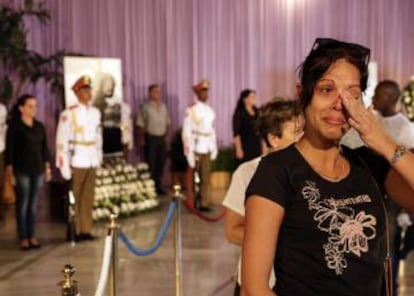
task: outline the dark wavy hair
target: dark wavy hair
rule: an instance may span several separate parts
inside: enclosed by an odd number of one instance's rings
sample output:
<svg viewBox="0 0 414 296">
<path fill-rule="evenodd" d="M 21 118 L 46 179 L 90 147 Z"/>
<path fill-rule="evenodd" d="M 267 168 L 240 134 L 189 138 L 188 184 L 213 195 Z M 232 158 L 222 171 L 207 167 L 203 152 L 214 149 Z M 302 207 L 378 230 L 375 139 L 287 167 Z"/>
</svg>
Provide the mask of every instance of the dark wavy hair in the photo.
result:
<svg viewBox="0 0 414 296">
<path fill-rule="evenodd" d="M 252 93 L 255 93 L 255 91 L 250 89 L 245 89 L 241 91 L 237 104 L 235 109 L 235 113 L 236 113 L 244 109 L 245 108 L 244 104 L 244 100 Z"/>
<path fill-rule="evenodd" d="M 371 50 L 358 44 L 350 43 L 327 38 L 317 38 L 310 52 L 302 64 L 298 67 L 301 86 L 299 97 L 303 111 L 310 103 L 316 85 L 323 75 L 333 63 L 340 59 L 344 59 L 356 67 L 361 74 L 360 83 L 361 90 L 364 92 L 367 86 L 368 74 L 368 64 Z"/>
<path fill-rule="evenodd" d="M 23 94 L 18 98 L 16 103 L 13 106 L 10 113 L 9 120 L 13 120 L 21 118 L 21 113 L 19 108 L 20 106 L 24 106 L 29 99 L 35 99 L 36 101 L 36 97 L 34 95 L 28 94 Z"/>
</svg>

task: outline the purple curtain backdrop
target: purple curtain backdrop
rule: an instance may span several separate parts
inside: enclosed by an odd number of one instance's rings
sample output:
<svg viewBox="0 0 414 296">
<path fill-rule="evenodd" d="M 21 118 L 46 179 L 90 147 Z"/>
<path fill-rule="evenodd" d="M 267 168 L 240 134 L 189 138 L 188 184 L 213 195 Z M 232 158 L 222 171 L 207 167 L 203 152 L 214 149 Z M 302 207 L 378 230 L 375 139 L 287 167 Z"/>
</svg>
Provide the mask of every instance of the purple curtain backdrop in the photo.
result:
<svg viewBox="0 0 414 296">
<path fill-rule="evenodd" d="M 187 0 L 48 0 L 45 5 L 51 10 L 52 21 L 47 25 L 40 25 L 37 21 L 29 20 L 30 47 L 42 53 L 49 54 L 61 49 L 79 52 L 93 56 L 122 58 L 124 98 L 131 106 L 135 117 L 137 110 L 146 97 L 148 84 L 161 83 L 165 99 L 172 116 L 174 129 L 181 124 L 184 111 L 194 100 L 190 85 L 206 76 L 211 82 L 210 102 L 217 114 L 216 124 L 220 146 L 231 145 L 231 117 L 240 91 L 244 88 L 256 89 L 260 104 L 277 95 L 293 95 L 297 76 L 295 70 L 307 54 L 316 37 L 331 37 L 364 44 L 372 49 L 371 59 L 378 62 L 379 80 L 387 78 L 396 80 L 403 86 L 414 73 L 414 1 L 409 0 Z M 48 93 L 44 86 L 40 85 L 34 90 L 39 99 L 39 119 L 47 124 L 50 146 L 54 149 L 56 115 L 60 111 L 59 100 Z M 16 4 L 23 2 L 15 0 Z"/>
</svg>

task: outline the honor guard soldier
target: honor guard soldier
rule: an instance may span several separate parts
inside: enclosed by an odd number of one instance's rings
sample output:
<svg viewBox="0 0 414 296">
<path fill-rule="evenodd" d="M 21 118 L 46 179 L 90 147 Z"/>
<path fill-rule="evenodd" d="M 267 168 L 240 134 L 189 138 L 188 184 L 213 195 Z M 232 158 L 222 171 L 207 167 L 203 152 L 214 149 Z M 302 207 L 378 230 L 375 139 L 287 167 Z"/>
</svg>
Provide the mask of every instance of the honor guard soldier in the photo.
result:
<svg viewBox="0 0 414 296">
<path fill-rule="evenodd" d="M 101 117 L 100 111 L 97 108 L 90 105 L 92 97 L 91 84 L 91 78 L 88 76 L 82 76 L 73 84 L 72 89 L 78 99 L 78 104 L 70 107 L 61 113 L 58 125 L 57 134 L 57 165 L 63 178 L 68 180 L 72 179 L 71 186 L 75 199 L 75 228 L 77 241 L 90 240 L 94 238 L 91 234 L 92 222 L 92 214 L 94 199 L 96 168 L 100 166 L 103 157 L 102 144 Z"/>
<path fill-rule="evenodd" d="M 209 189 L 210 169 L 210 161 L 217 157 L 217 146 L 216 135 L 213 124 L 215 117 L 215 111 L 207 104 L 209 85 L 209 81 L 204 79 L 192 87 L 198 99 L 196 103 L 187 109 L 183 125 L 182 136 L 184 150 L 189 166 L 193 169 L 194 173 L 195 201 L 195 207 L 203 211 L 209 211 L 210 199 Z M 198 195 L 197 188 L 200 188 Z"/>
</svg>

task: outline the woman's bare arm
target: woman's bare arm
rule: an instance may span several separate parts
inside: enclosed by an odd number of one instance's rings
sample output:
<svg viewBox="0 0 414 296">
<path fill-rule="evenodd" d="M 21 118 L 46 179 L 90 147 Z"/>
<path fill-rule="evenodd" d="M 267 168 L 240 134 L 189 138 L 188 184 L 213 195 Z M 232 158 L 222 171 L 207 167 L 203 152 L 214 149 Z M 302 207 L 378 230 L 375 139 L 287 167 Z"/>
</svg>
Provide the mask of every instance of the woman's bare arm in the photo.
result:
<svg viewBox="0 0 414 296">
<path fill-rule="evenodd" d="M 388 194 L 397 204 L 405 209 L 410 212 L 414 212 L 414 154 L 410 152 L 406 152 L 394 165 L 388 174 L 385 181 L 385 187 Z"/>
<path fill-rule="evenodd" d="M 245 220 L 244 216 L 241 215 L 234 211 L 230 209 L 227 209 L 225 221 L 225 231 L 226 237 L 228 241 L 234 244 L 241 245 L 243 241 L 244 233 L 244 226 Z"/>
<path fill-rule="evenodd" d="M 242 287 L 243 295 L 248 296 L 253 296 L 257 295 L 262 296 L 273 296 L 275 295 L 269 287 L 269 278 L 273 265 L 275 256 L 278 237 L 280 229 L 284 216 L 285 211 L 283 207 L 274 202 L 260 196 L 255 195 L 248 198 L 246 205 L 245 231 L 242 250 Z"/>
</svg>

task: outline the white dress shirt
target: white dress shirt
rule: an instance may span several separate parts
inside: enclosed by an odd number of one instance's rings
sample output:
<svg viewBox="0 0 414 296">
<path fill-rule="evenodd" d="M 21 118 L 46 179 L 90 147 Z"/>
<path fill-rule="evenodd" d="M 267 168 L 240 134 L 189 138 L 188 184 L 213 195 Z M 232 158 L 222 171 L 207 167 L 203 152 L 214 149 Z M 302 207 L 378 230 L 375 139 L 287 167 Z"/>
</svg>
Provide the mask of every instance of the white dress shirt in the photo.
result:
<svg viewBox="0 0 414 296">
<path fill-rule="evenodd" d="M 60 170 L 64 179 L 71 179 L 70 169 L 71 167 L 78 168 L 86 168 L 97 167 L 101 164 L 103 155 L 102 146 L 101 116 L 100 112 L 96 107 L 79 104 L 62 111 L 59 121 L 57 132 L 57 152 L 56 165 Z"/>
<path fill-rule="evenodd" d="M 194 167 L 195 163 L 193 158 L 195 153 L 205 154 L 210 153 L 210 157 L 213 161 L 217 156 L 217 143 L 215 130 L 213 125 L 215 118 L 215 112 L 210 106 L 205 103 L 199 101 L 187 109 L 182 131 L 182 138 L 187 159 L 190 166 Z"/>
</svg>

